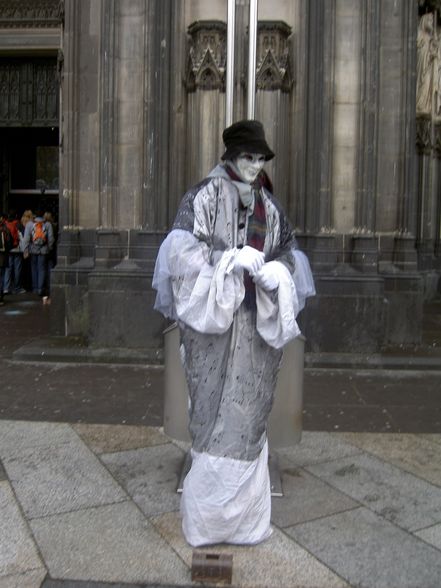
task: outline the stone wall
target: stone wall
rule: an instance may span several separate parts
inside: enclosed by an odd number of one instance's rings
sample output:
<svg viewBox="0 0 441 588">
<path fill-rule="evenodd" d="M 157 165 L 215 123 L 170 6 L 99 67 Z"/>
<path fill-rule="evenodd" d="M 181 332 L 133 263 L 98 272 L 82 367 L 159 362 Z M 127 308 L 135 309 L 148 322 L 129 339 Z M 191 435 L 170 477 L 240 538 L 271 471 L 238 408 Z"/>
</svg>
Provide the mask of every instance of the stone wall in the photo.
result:
<svg viewBox="0 0 441 588">
<path fill-rule="evenodd" d="M 423 294 L 434 295 L 440 275 L 439 124 L 431 119 L 429 128 L 419 123 L 419 157 L 416 151 L 416 91 L 418 4 L 413 0 L 292 0 L 259 0 L 256 114 L 263 122 L 277 157 L 268 167 L 276 193 L 285 206 L 296 229 L 300 245 L 309 256 L 316 279 L 317 297 L 310 301 L 300 320 L 312 351 L 375 352 L 390 344 L 414 344 L 420 341 Z M 154 356 L 161 344 L 162 319 L 152 310 L 153 294 L 150 285 L 156 251 L 170 225 L 183 192 L 212 168 L 222 152 L 221 133 L 224 125 L 225 97 L 226 3 L 220 0 L 81 0 L 65 0 L 63 96 L 63 188 L 60 203 L 62 225 L 59 265 L 54 274 L 54 323 L 57 333 L 83 335 L 92 346 L 145 348 Z M 245 117 L 248 1 L 237 1 L 237 17 L 234 119 Z"/>
</svg>

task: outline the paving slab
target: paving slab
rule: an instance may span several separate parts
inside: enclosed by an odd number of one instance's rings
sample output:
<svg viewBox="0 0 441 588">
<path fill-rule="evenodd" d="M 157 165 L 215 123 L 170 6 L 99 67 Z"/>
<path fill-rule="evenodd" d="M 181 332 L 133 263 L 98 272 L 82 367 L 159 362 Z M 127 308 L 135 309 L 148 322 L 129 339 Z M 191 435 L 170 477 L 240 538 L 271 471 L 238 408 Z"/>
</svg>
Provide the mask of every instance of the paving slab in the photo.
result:
<svg viewBox="0 0 441 588">
<path fill-rule="evenodd" d="M 441 576 L 441 560 L 439 551 L 426 544 L 365 508 L 361 508 L 289 528 L 285 531 L 329 567 L 348 581 L 351 585 L 366 588 L 439 588 L 439 580 Z"/>
<path fill-rule="evenodd" d="M 441 434 L 432 434 L 428 433 L 430 434 L 420 434 L 419 437 L 424 438 L 434 443 L 441 444 Z"/>
<path fill-rule="evenodd" d="M 38 569 L 27 572 L 20 574 L 13 575 L 4 577 L 0 577 L 0 588 L 40 588 L 47 574 L 46 569 Z"/>
<path fill-rule="evenodd" d="M 411 434 L 379 433 L 375 434 L 365 433 L 341 433 L 341 438 L 355 446 L 401 468 L 402 469 L 441 487 L 441 451 L 438 443 L 431 441 L 430 437 L 426 438 Z"/>
<path fill-rule="evenodd" d="M 416 535 L 426 542 L 432 545 L 441 551 L 441 524 L 439 524 L 416 532 L 415 535 Z"/>
<path fill-rule="evenodd" d="M 359 507 L 361 505 L 310 474 L 303 469 L 290 466 L 288 460 L 281 460 L 279 464 L 282 479 L 283 497 L 273 497 L 272 502 L 272 522 L 282 528 L 353 508 Z"/>
<path fill-rule="evenodd" d="M 40 574 L 44 572 L 43 579 L 46 572 L 30 533 L 28 526 L 23 518 L 9 483 L 5 482 L 0 482 L 0 519 L 1 523 L 0 544 L 0 579 L 6 587 L 8 580 L 3 577 L 10 576 L 31 571 L 36 574 Z M 13 579 L 10 584 L 13 585 Z"/>
<path fill-rule="evenodd" d="M 92 424 L 73 424 L 73 428 L 93 452 L 99 454 L 117 452 L 163 444 L 170 442 L 169 438 L 164 435 L 157 427 L 143 426 Z"/>
<path fill-rule="evenodd" d="M 302 466 L 325 462 L 330 460 L 362 453 L 360 449 L 342 439 L 338 436 L 332 433 L 322 432 L 312 432 L 306 431 L 302 433 L 301 442 L 293 447 L 275 450 L 278 455 L 289 460 L 294 464 Z"/>
<path fill-rule="evenodd" d="M 58 430 L 53 440 L 49 434 L 46 438 L 46 444 L 33 447 L 24 447 L 19 444 L 17 448 L 9 447 L 8 454 L 2 453 L 4 466 L 26 516 L 32 518 L 68 511 L 88 506 L 117 502 L 127 498 L 126 494 L 100 462 L 98 458 L 92 453 L 72 430 L 75 439 L 64 442 Z M 29 424 L 29 430 L 33 431 L 33 425 Z"/>
<path fill-rule="evenodd" d="M 345 587 L 349 585 L 328 569 L 312 555 L 290 539 L 274 526 L 272 536 L 260 545 L 250 546 L 218 545 L 197 549 L 209 553 L 225 553 L 233 555 L 233 585 L 238 588 L 330 588 Z M 186 543 L 181 530 L 181 520 L 178 513 L 168 513 L 151 519 L 161 534 L 187 565 L 191 566 L 192 548 Z"/>
<path fill-rule="evenodd" d="M 158 514 L 179 509 L 180 497 L 176 491 L 185 457 L 184 452 L 173 444 L 162 445 L 119 453 L 105 454 L 101 456 L 102 461 L 113 475 L 138 505 L 146 515 Z"/>
<path fill-rule="evenodd" d="M 78 437 L 68 424 L 58 423 L 35 422 L 0 420 L 0 457 L 9 457 L 22 449 L 39 447 L 54 444 L 61 444 L 79 440 Z"/>
<path fill-rule="evenodd" d="M 88 581 L 84 582 L 75 580 L 55 580 L 48 578 L 41 584 L 41 588 L 176 588 L 177 585 L 152 583 L 140 585 L 141 584 L 123 583 L 94 582 Z M 181 588 L 194 588 L 194 584 Z M 199 583 L 198 588 L 207 588 L 200 584 Z M 213 588 L 212 584 L 209 588 Z"/>
<path fill-rule="evenodd" d="M 405 529 L 416 530 L 441 522 L 441 489 L 375 457 L 367 454 L 340 459 L 327 463 L 309 466 L 305 469 L 330 485 L 392 522 Z"/>
<path fill-rule="evenodd" d="M 104 506 L 32 520 L 30 524 L 52 579 L 59 579 L 144 584 L 153 582 L 169 584 L 185 585 L 189 583 L 189 569 L 161 537 L 152 525 L 132 502 Z"/>
</svg>

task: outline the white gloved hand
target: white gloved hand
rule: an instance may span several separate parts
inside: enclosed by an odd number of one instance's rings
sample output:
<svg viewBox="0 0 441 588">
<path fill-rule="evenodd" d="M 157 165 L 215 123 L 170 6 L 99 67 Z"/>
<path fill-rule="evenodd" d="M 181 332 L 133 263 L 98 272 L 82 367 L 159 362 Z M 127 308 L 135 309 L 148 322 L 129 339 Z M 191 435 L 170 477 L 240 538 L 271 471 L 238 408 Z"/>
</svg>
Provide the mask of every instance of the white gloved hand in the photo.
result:
<svg viewBox="0 0 441 588">
<path fill-rule="evenodd" d="M 275 261 L 271 261 L 264 264 L 257 274 L 254 276 L 253 281 L 259 286 L 264 289 L 268 291 L 272 291 L 277 289 L 279 285 L 279 273 L 280 269 L 278 266 L 279 262 Z"/>
<path fill-rule="evenodd" d="M 264 253 L 250 246 L 244 246 L 237 255 L 235 259 L 235 269 L 242 269 L 246 270 L 253 276 L 260 270 L 264 263 Z"/>
</svg>

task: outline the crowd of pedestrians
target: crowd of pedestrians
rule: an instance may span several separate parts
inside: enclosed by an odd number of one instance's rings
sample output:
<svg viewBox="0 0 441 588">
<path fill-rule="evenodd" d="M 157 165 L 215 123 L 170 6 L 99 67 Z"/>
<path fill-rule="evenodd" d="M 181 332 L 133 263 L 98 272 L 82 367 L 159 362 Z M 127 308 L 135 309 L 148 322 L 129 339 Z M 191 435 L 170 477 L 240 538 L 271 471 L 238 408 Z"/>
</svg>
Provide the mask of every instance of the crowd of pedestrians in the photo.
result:
<svg viewBox="0 0 441 588">
<path fill-rule="evenodd" d="M 20 217 L 15 210 L 7 213 L 0 213 L 0 305 L 4 305 L 4 296 L 10 294 L 20 294 L 31 291 L 41 297 L 43 304 L 50 304 L 50 273 L 56 263 L 56 252 L 57 226 L 51 212 L 25 210 Z"/>
</svg>

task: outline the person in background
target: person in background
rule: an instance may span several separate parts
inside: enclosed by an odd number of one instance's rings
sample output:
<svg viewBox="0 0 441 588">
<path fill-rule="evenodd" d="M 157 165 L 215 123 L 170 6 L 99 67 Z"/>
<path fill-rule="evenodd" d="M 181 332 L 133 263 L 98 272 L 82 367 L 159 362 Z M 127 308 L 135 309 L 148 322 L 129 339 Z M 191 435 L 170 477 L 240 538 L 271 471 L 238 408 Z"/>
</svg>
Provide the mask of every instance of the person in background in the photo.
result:
<svg viewBox="0 0 441 588">
<path fill-rule="evenodd" d="M 4 304 L 3 298 L 4 296 L 3 289 L 4 275 L 5 269 L 8 265 L 8 256 L 9 252 L 12 247 L 12 236 L 6 224 L 7 219 L 7 215 L 4 213 L 0 213 L 0 305 Z"/>
<path fill-rule="evenodd" d="M 51 212 L 49 211 L 44 213 L 44 220 L 51 224 L 53 232 L 54 238 L 54 243 L 52 248 L 48 255 L 48 262 L 47 285 L 47 289 L 50 297 L 51 286 L 50 288 L 51 280 L 51 273 L 56 265 L 57 257 L 57 250 L 58 230 L 58 226 Z"/>
<path fill-rule="evenodd" d="M 24 229 L 20 222 L 16 211 L 10 211 L 6 224 L 12 236 L 12 247 L 8 257 L 8 265 L 5 269 L 4 282 L 4 294 L 18 294 L 26 292 L 21 285 L 21 280 L 23 260 L 23 253 L 20 247 L 20 241 L 22 241 L 24 236 Z"/>
<path fill-rule="evenodd" d="M 21 226 L 23 227 L 23 231 L 22 236 L 20 240 L 20 248 L 22 252 L 23 256 L 22 275 L 22 284 L 23 288 L 27 291 L 32 291 L 32 283 L 30 261 L 29 254 L 24 253 L 25 249 L 24 242 L 24 234 L 26 225 L 29 221 L 33 221 L 34 217 L 32 210 L 28 209 L 23 212 L 21 219 Z"/>
<path fill-rule="evenodd" d="M 21 224 L 25 227 L 28 221 L 32 221 L 33 220 L 35 215 L 34 214 L 31 209 L 28 209 L 24 211 L 22 216 L 21 219 Z"/>
<path fill-rule="evenodd" d="M 47 304 L 50 302 L 49 297 L 49 292 L 47 287 L 48 279 L 48 260 L 49 254 L 54 244 L 54 238 L 52 225 L 44 219 L 42 210 L 37 210 L 34 220 L 30 221 L 26 224 L 24 236 L 24 257 L 30 256 L 31 262 L 32 286 L 32 290 L 42 298 L 43 304 Z"/>
</svg>

